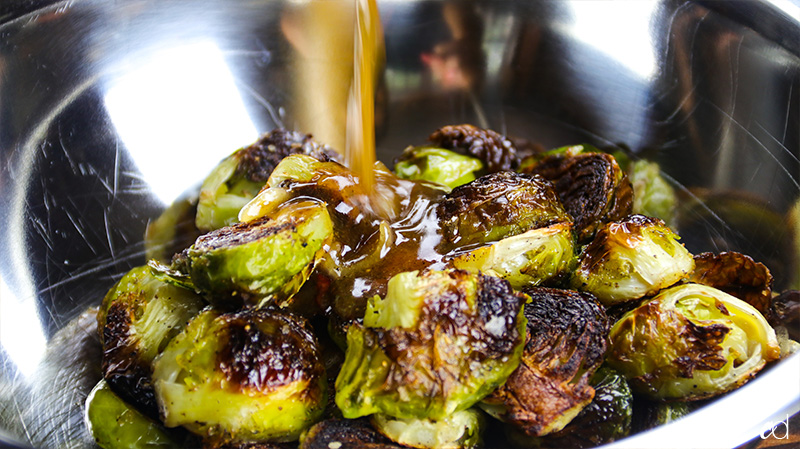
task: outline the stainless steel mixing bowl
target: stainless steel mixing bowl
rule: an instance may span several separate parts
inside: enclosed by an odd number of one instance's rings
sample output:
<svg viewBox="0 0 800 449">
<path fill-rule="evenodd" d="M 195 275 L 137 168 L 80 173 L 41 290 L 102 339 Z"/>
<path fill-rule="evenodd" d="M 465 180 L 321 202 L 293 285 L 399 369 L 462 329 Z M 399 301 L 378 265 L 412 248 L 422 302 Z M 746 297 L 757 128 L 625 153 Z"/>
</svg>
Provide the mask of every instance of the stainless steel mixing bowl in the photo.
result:
<svg viewBox="0 0 800 449">
<path fill-rule="evenodd" d="M 220 158 L 275 126 L 301 127 L 310 91 L 297 91 L 298 55 L 313 53 L 323 44 L 290 19 L 302 1 L 230 0 L 31 1 L 7 0 L 0 7 L 0 439 L 8 444 L 66 448 L 93 446 L 82 424 L 82 400 L 99 375 L 94 323 L 80 313 L 98 301 L 121 273 L 144 262 L 143 234 L 147 223 L 183 192 L 196 185 Z M 407 144 L 422 143 L 430 132 L 443 124 L 474 123 L 548 147 L 582 142 L 627 146 L 634 155 L 658 160 L 690 209 L 681 218 L 680 231 L 691 252 L 737 249 L 765 262 L 774 273 L 776 289 L 800 288 L 800 4 L 791 0 L 755 2 L 614 1 L 393 1 L 379 2 L 386 32 L 387 60 L 378 107 L 378 157 L 389 163 Z M 754 381 L 676 423 L 620 441 L 614 447 L 732 447 L 752 439 L 800 409 L 800 353 L 769 368 Z M 323 67 L 332 55 L 316 55 Z"/>
</svg>

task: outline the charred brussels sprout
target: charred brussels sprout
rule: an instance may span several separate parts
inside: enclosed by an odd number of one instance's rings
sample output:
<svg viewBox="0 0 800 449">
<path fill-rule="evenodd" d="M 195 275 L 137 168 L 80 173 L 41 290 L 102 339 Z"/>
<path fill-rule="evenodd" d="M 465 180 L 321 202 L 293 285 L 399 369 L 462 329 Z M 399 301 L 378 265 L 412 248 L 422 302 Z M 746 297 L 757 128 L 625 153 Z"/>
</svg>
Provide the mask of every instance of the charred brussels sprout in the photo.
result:
<svg viewBox="0 0 800 449">
<path fill-rule="evenodd" d="M 466 124 L 446 126 L 432 133 L 428 139 L 434 146 L 446 149 L 477 158 L 482 161 L 489 173 L 512 170 L 518 167 L 520 161 L 515 147 L 510 140 L 494 131 L 480 128 Z"/>
<path fill-rule="evenodd" d="M 500 172 L 484 176 L 468 184 L 455 188 L 438 206 L 437 210 L 445 240 L 454 247 L 495 241 L 533 229 L 561 222 L 570 222 L 571 220 L 559 201 L 549 182 L 540 177 L 523 175 L 512 172 Z"/>
<path fill-rule="evenodd" d="M 314 141 L 311 136 L 282 129 L 277 129 L 264 135 L 251 145 L 238 150 L 223 160 L 208 176 L 202 184 L 197 209 L 196 224 L 199 229 L 205 232 L 236 224 L 239 210 L 255 196 L 264 185 L 273 170 L 283 158 L 292 154 L 304 154 L 322 161 L 335 160 L 339 157 L 335 151 Z"/>
<path fill-rule="evenodd" d="M 102 370 L 104 376 L 115 391 L 126 401 L 140 408 L 151 417 L 158 416 L 151 382 L 152 364 L 157 355 L 162 352 L 168 343 L 204 305 L 202 299 L 191 291 L 168 284 L 158 279 L 147 265 L 133 269 L 120 279 L 105 296 L 97 315 L 98 328 L 103 350 Z"/>
<path fill-rule="evenodd" d="M 612 155 L 601 153 L 582 153 L 574 155 L 567 153 L 548 156 L 535 164 L 524 167 L 524 173 L 537 174 L 552 182 L 557 193 L 566 210 L 575 222 L 575 231 L 580 242 L 588 242 L 598 229 L 606 223 L 621 219 L 632 212 L 633 191 L 629 180 Z"/>
<path fill-rule="evenodd" d="M 565 427 L 561 430 L 543 437 L 530 437 L 520 432 L 511 432 L 511 438 L 519 447 L 532 448 L 549 448 L 555 449 L 572 448 L 590 448 L 605 444 L 624 438 L 631 432 L 634 403 L 634 399 L 630 388 L 624 376 L 612 369 L 604 366 L 597 370 L 589 382 L 595 390 L 594 399 Z"/>
<path fill-rule="evenodd" d="M 341 419 L 329 419 L 317 423 L 301 436 L 299 449 L 330 449 L 334 448 L 343 449 L 401 449 L 406 446 L 397 445 L 374 429 L 366 419 L 349 420 Z"/>
<path fill-rule="evenodd" d="M 475 173 L 480 171 L 483 167 L 483 163 L 477 158 L 463 155 L 444 149 L 432 147 L 408 147 L 395 164 L 394 171 L 399 178 L 411 180 L 422 180 L 436 183 L 446 186 L 451 189 L 472 181 L 476 178 Z"/>
<path fill-rule="evenodd" d="M 718 254 L 704 253 L 694 256 L 695 268 L 689 277 L 689 281 L 717 288 L 748 303 L 764 315 L 768 315 L 772 298 L 772 291 L 771 287 L 773 279 L 767 267 L 748 256 L 737 252 L 723 252 Z"/>
<path fill-rule="evenodd" d="M 611 346 L 608 363 L 628 378 L 634 390 L 653 399 L 671 399 L 694 400 L 715 396 L 735 388 L 749 380 L 769 361 L 777 359 L 780 353 L 775 333 L 761 314 L 749 304 L 714 288 L 697 284 L 683 284 L 663 291 L 653 298 L 623 316 L 610 331 Z"/>
<path fill-rule="evenodd" d="M 113 392 L 105 381 L 101 380 L 89 394 L 86 401 L 85 417 L 90 433 L 100 447 L 104 449 L 152 449 L 156 448 L 175 449 L 182 447 L 158 422 L 147 417 L 126 403 Z"/>
<path fill-rule="evenodd" d="M 226 314 L 208 308 L 192 320 L 182 333 L 173 339 L 155 363 L 153 379 L 163 422 L 168 427 L 182 426 L 214 443 L 258 441 L 291 441 L 297 439 L 300 433 L 319 419 L 326 403 L 326 388 L 325 371 L 316 340 L 305 320 L 286 313 L 272 312 L 262 309 L 252 309 Z"/>
<path fill-rule="evenodd" d="M 381 414 L 374 414 L 371 420 L 376 429 L 393 441 L 410 447 L 426 449 L 447 449 L 470 448 L 476 447 L 480 442 L 480 428 L 483 417 L 477 410 L 469 409 L 456 412 L 438 421 L 427 419 L 399 419 Z"/>
<path fill-rule="evenodd" d="M 507 280 L 513 288 L 520 289 L 556 282 L 567 275 L 574 267 L 576 259 L 574 238 L 571 229 L 571 223 L 558 223 L 551 226 L 535 229 L 513 236 L 505 238 L 495 243 L 455 256 L 452 260 L 453 266 L 460 269 L 482 272 Z"/>
<path fill-rule="evenodd" d="M 221 307 L 240 306 L 242 302 L 246 305 L 263 306 L 270 302 L 280 302 L 297 292 L 310 274 L 324 245 L 332 239 L 332 224 L 325 205 L 317 201 L 286 202 L 269 217 L 265 217 L 252 222 L 240 223 L 213 231 L 198 238 L 192 246 L 180 254 L 172 264 L 179 270 L 188 273 L 195 288 Z"/>
<path fill-rule="evenodd" d="M 692 255 L 678 241 L 679 237 L 659 219 L 633 214 L 622 221 L 608 224 L 601 229 L 589 245 L 585 247 L 579 259 L 578 267 L 574 273 L 571 282 L 573 288 L 593 293 L 604 305 L 609 306 L 654 294 L 660 290 L 676 283 L 690 273 L 694 267 Z"/>
<path fill-rule="evenodd" d="M 346 419 L 380 413 L 403 419 L 443 419 L 455 412 L 467 409 L 502 384 L 518 364 L 524 341 L 525 318 L 522 314 L 522 305 L 528 296 L 514 292 L 506 282 L 497 278 L 456 270 L 401 273 L 390 279 L 386 298 L 373 297 L 369 302 L 363 325 L 353 323 L 348 329 L 345 361 L 336 382 L 336 402 Z"/>
<path fill-rule="evenodd" d="M 483 400 L 479 405 L 491 415 L 514 425 L 529 436 L 541 436 L 560 430 L 574 418 L 594 398 L 594 391 L 588 380 L 603 361 L 607 345 L 608 319 L 601 305 L 589 294 L 557 289 L 537 288 L 526 290 L 532 301 L 524 306 L 524 314 L 527 319 L 527 339 L 520 364 L 504 384 Z"/>
</svg>

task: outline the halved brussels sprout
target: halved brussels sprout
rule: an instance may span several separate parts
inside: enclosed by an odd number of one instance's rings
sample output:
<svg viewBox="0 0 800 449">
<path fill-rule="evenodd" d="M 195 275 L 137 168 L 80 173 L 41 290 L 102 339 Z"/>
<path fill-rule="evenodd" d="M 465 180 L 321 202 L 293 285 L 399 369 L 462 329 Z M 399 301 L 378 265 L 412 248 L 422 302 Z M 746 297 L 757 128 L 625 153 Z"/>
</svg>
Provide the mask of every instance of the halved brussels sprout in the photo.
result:
<svg viewBox="0 0 800 449">
<path fill-rule="evenodd" d="M 394 171 L 400 179 L 429 181 L 446 186 L 451 189 L 472 181 L 476 178 L 476 173 L 483 169 L 483 163 L 477 158 L 463 155 L 440 148 L 424 146 L 420 147 L 408 147 L 394 165 Z"/>
<path fill-rule="evenodd" d="M 434 146 L 446 149 L 477 158 L 482 161 L 489 173 L 512 170 L 518 167 L 520 161 L 515 147 L 509 139 L 492 130 L 479 128 L 468 124 L 444 126 L 431 134 L 428 139 Z"/>
<path fill-rule="evenodd" d="M 510 433 L 510 439 L 520 447 L 529 448 L 553 449 L 574 448 L 591 448 L 618 440 L 628 436 L 631 431 L 634 406 L 634 399 L 625 377 L 607 366 L 603 366 L 595 372 L 591 379 L 590 383 L 595 390 L 594 399 L 565 427 L 560 431 L 541 437 L 531 437 L 513 429 Z"/>
<path fill-rule="evenodd" d="M 501 384 L 518 365 L 524 341 L 525 318 L 522 314 L 522 306 L 528 296 L 513 291 L 507 282 L 500 279 L 459 270 L 402 273 L 391 278 L 385 299 L 374 297 L 369 302 L 363 325 L 351 324 L 347 332 L 347 349 L 344 364 L 336 382 L 336 402 L 346 419 L 380 413 L 403 419 L 443 419 L 455 412 L 469 408 Z"/>
<path fill-rule="evenodd" d="M 768 362 L 779 358 L 780 352 L 774 331 L 757 310 L 745 302 L 714 288 L 698 284 L 683 284 L 668 289 L 623 316 L 610 331 L 611 347 L 607 362 L 628 378 L 634 390 L 653 399 L 670 399 L 695 400 L 715 396 L 733 389 L 748 381 Z"/>
<path fill-rule="evenodd" d="M 549 182 L 540 177 L 524 175 L 512 172 L 499 172 L 484 176 L 470 183 L 455 188 L 438 206 L 437 210 L 445 241 L 453 247 L 459 247 L 495 241 L 533 229 L 571 220 L 558 199 Z"/>
<path fill-rule="evenodd" d="M 141 266 L 131 270 L 116 283 L 105 296 L 97 315 L 98 329 L 103 350 L 102 370 L 104 376 L 113 389 L 126 401 L 138 407 L 152 418 L 158 416 L 153 389 L 151 383 L 152 364 L 157 355 L 163 351 L 169 341 L 183 329 L 190 318 L 197 314 L 206 303 L 194 292 L 160 281 L 148 266 Z"/>
<path fill-rule="evenodd" d="M 687 279 L 691 282 L 711 286 L 741 299 L 754 307 L 766 317 L 769 313 L 772 296 L 772 283 L 773 279 L 767 267 L 748 256 L 737 252 L 724 252 L 717 254 L 707 252 L 694 256 L 695 269 Z"/>
<path fill-rule="evenodd" d="M 278 207 L 271 216 L 247 223 L 240 223 L 213 231 L 198 238 L 192 246 L 181 253 L 173 262 L 173 267 L 188 274 L 195 288 L 206 296 L 215 304 L 223 308 L 239 307 L 243 304 L 260 307 L 273 302 L 280 303 L 298 291 L 312 271 L 324 247 L 332 238 L 332 225 L 325 203 L 310 201 L 288 202 Z"/>
<path fill-rule="evenodd" d="M 321 360 L 317 341 L 305 320 L 287 313 L 257 309 L 248 309 L 235 313 L 223 313 L 207 308 L 193 319 L 183 331 L 173 339 L 155 363 L 153 379 L 162 419 L 167 427 L 183 426 L 213 443 L 260 441 L 292 441 L 320 418 L 326 403 L 326 388 L 325 369 Z"/>
<path fill-rule="evenodd" d="M 343 419 L 329 419 L 317 423 L 301 436 L 299 449 L 401 449 L 406 446 L 397 445 L 374 429 L 366 419 L 347 420 Z"/>
<path fill-rule="evenodd" d="M 588 242 L 594 235 L 596 231 L 606 223 L 621 219 L 632 212 L 633 189 L 627 176 L 619 166 L 613 156 L 603 153 L 581 153 L 573 155 L 568 152 L 546 157 L 534 165 L 525 166 L 524 173 L 537 174 L 552 182 L 557 193 L 566 210 L 575 222 L 575 229 L 579 242 Z"/>
<path fill-rule="evenodd" d="M 372 415 L 371 422 L 376 429 L 391 440 L 406 446 L 424 449 L 448 449 L 471 448 L 478 446 L 480 442 L 480 428 L 484 417 L 476 409 L 468 409 L 456 412 L 440 420 L 420 419 L 399 419 L 381 414 Z"/>
<path fill-rule="evenodd" d="M 576 259 L 574 236 L 571 231 L 572 223 L 559 223 L 546 227 L 535 229 L 503 239 L 495 243 L 455 256 L 450 262 L 455 268 L 482 272 L 507 280 L 514 289 L 520 289 L 556 282 L 567 275 L 574 267 Z"/>
<path fill-rule="evenodd" d="M 273 170 L 283 158 L 292 154 L 304 154 L 322 161 L 337 160 L 339 155 L 329 147 L 318 144 L 308 135 L 276 128 L 271 132 L 263 135 L 250 146 L 239 149 L 222 161 L 207 177 L 202 184 L 197 208 L 196 225 L 200 230 L 207 232 L 237 223 L 239 210 L 252 199 L 262 188 Z"/>
<path fill-rule="evenodd" d="M 482 408 L 494 417 L 513 424 L 529 436 L 541 436 L 561 430 L 594 398 L 594 390 L 588 381 L 603 361 L 607 345 L 606 338 L 609 326 L 608 319 L 603 308 L 590 294 L 546 288 L 526 289 L 532 301 L 524 306 L 524 315 L 527 319 L 528 337 L 519 367 L 514 371 L 505 383 L 480 402 Z"/>
<path fill-rule="evenodd" d="M 145 416 L 133 407 L 129 405 L 114 393 L 106 382 L 102 379 L 89 394 L 86 400 L 85 419 L 90 433 L 100 447 L 104 449 L 178 449 L 182 447 L 159 423 Z"/>
<path fill-rule="evenodd" d="M 678 241 L 679 237 L 659 219 L 637 215 L 632 215 L 621 221 L 607 224 L 597 234 L 590 244 L 585 247 L 579 258 L 578 266 L 570 282 L 573 288 L 593 293 L 604 305 L 609 306 L 641 298 L 655 293 L 678 282 L 690 273 L 694 267 L 693 257 Z"/>
</svg>

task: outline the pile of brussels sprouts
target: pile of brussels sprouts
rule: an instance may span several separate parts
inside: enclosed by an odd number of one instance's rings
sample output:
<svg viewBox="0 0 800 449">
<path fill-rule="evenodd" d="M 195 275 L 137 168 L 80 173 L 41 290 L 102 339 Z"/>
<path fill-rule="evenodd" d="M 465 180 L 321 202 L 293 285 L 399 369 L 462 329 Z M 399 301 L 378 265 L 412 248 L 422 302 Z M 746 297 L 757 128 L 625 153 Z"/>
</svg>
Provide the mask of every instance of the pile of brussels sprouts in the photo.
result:
<svg viewBox="0 0 800 449">
<path fill-rule="evenodd" d="M 407 148 L 390 170 L 378 162 L 371 191 L 338 158 L 337 152 L 300 133 L 277 129 L 223 160 L 201 185 L 198 195 L 175 203 L 147 228 L 148 263 L 127 272 L 105 296 L 96 316 L 103 349 L 103 379 L 87 398 L 87 423 L 100 447 L 322 448 L 592 447 L 685 415 L 697 404 L 743 385 L 767 364 L 795 351 L 794 329 L 777 307 L 797 302 L 798 291 L 773 298 L 767 267 L 740 253 L 690 255 L 671 227 L 676 196 L 655 165 L 582 145 L 541 152 L 527 151 L 495 132 L 461 124 L 436 130 L 426 145 Z"/>
</svg>

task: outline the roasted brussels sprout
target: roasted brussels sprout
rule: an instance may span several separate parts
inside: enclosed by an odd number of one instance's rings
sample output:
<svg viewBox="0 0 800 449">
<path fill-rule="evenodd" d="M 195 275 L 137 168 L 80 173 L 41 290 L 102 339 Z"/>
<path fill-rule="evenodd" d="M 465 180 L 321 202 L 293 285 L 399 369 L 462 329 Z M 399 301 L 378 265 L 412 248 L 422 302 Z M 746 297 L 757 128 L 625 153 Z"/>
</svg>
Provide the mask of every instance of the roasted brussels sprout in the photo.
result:
<svg viewBox="0 0 800 449">
<path fill-rule="evenodd" d="M 535 229 L 516 235 L 504 238 L 498 242 L 456 255 L 451 262 L 455 268 L 482 272 L 507 280 L 514 289 L 520 289 L 556 282 L 567 276 L 574 267 L 576 260 L 574 237 L 571 231 L 571 223 L 558 223 L 547 227 Z"/>
<path fill-rule="evenodd" d="M 375 428 L 391 440 L 409 447 L 428 449 L 447 449 L 470 448 L 476 447 L 480 442 L 480 429 L 483 416 L 476 409 L 469 409 L 456 412 L 440 420 L 420 419 L 400 419 L 381 414 L 372 415 L 372 423 Z"/>
<path fill-rule="evenodd" d="M 479 405 L 491 415 L 512 424 L 530 436 L 542 436 L 560 430 L 574 418 L 594 397 L 594 391 L 589 383 L 589 379 L 602 362 L 607 346 L 608 320 L 603 308 L 590 294 L 547 288 L 526 289 L 532 301 L 524 306 L 524 314 L 527 319 L 527 340 L 520 364 L 504 384 L 483 400 Z"/>
<path fill-rule="evenodd" d="M 341 419 L 329 419 L 317 423 L 301 436 L 299 449 L 400 449 L 405 446 L 397 445 L 374 429 L 366 419 L 347 420 Z"/>
<path fill-rule="evenodd" d="M 575 229 L 579 242 L 588 242 L 605 223 L 621 219 L 632 212 L 632 203 L 633 191 L 629 180 L 612 155 L 601 153 L 581 153 L 574 155 L 567 153 L 548 156 L 535 164 L 525 166 L 524 173 L 537 174 L 551 181 L 564 207 L 575 222 Z"/>
<path fill-rule="evenodd" d="M 745 302 L 712 287 L 691 283 L 671 287 L 623 316 L 610 331 L 611 347 L 607 362 L 627 377 L 635 391 L 653 399 L 670 399 L 695 400 L 715 396 L 735 388 L 750 380 L 767 362 L 778 359 L 780 352 L 774 331 L 757 310 Z"/>
<path fill-rule="evenodd" d="M 326 403 L 326 380 L 317 342 L 306 321 L 290 314 L 262 309 L 248 309 L 234 313 L 223 313 L 207 308 L 193 319 L 184 330 L 173 339 L 155 363 L 153 381 L 163 422 L 168 427 L 182 426 L 214 443 L 261 441 L 292 441 L 319 419 Z"/>
<path fill-rule="evenodd" d="M 178 449 L 183 446 L 156 421 L 145 416 L 133 407 L 129 405 L 114 393 L 105 381 L 101 380 L 88 396 L 86 400 L 85 418 L 90 433 L 100 447 L 104 449 L 152 449 L 156 448 L 171 449 Z"/>
<path fill-rule="evenodd" d="M 191 317 L 197 314 L 205 304 L 203 300 L 191 291 L 168 284 L 158 279 L 148 266 L 140 266 L 131 270 L 118 281 L 105 296 L 97 315 L 98 328 L 103 351 L 102 369 L 104 377 L 115 391 L 126 401 L 140 408 L 143 412 L 152 417 L 158 416 L 151 379 L 153 361 L 164 349 L 169 341 L 182 330 Z"/>
<path fill-rule="evenodd" d="M 678 282 L 690 273 L 694 267 L 693 257 L 678 241 L 679 237 L 659 219 L 632 214 L 621 221 L 607 224 L 597 234 L 590 244 L 585 247 L 580 256 L 578 266 L 570 282 L 573 288 L 593 293 L 604 305 L 609 306 L 641 298 L 655 293 Z"/>
<path fill-rule="evenodd" d="M 213 231 L 198 238 L 193 245 L 177 256 L 173 262 L 173 267 L 188 274 L 195 288 L 218 306 L 226 308 L 237 308 L 245 305 L 261 307 L 275 301 L 280 304 L 299 290 L 312 271 L 325 245 L 332 239 L 332 224 L 324 203 L 309 200 L 284 203 L 270 216 L 246 223 L 239 223 Z"/>
<path fill-rule="evenodd" d="M 512 170 L 518 168 L 520 161 L 515 147 L 509 139 L 489 129 L 483 129 L 466 124 L 443 127 L 431 134 L 428 139 L 434 146 L 446 149 L 477 158 L 482 161 L 489 173 Z"/>
<path fill-rule="evenodd" d="M 196 225 L 200 230 L 207 232 L 237 223 L 239 210 L 257 194 L 264 185 L 273 170 L 283 158 L 292 154 L 304 154 L 322 161 L 337 160 L 339 157 L 335 150 L 317 143 L 308 135 L 282 129 L 276 129 L 264 135 L 250 146 L 239 149 L 222 161 L 207 177 L 202 184 L 197 208 Z"/>
<path fill-rule="evenodd" d="M 559 201 L 549 182 L 540 177 L 524 175 L 511 172 L 499 172 L 484 176 L 468 184 L 455 188 L 439 205 L 437 210 L 445 241 L 451 245 L 458 247 L 495 241 L 533 229 L 571 220 Z"/>
<path fill-rule="evenodd" d="M 336 402 L 346 419 L 380 413 L 403 419 L 443 419 L 455 412 L 469 408 L 501 384 L 518 365 L 524 341 L 525 318 L 522 314 L 522 306 L 528 296 L 513 291 L 507 282 L 497 278 L 458 270 L 401 273 L 390 280 L 386 298 L 373 297 L 368 304 L 363 325 L 353 323 L 348 329 L 345 361 L 336 382 Z"/>
<path fill-rule="evenodd" d="M 434 147 L 424 146 L 420 147 L 408 147 L 394 165 L 394 171 L 401 179 L 416 180 L 422 180 L 436 183 L 446 186 L 451 189 L 477 179 L 475 174 L 483 169 L 483 163 L 477 158 L 463 155 L 447 150 Z"/>
<path fill-rule="evenodd" d="M 772 300 L 770 313 L 766 315 L 770 324 L 776 327 L 784 327 L 787 331 L 788 337 L 796 341 L 800 341 L 800 291 L 796 290 L 789 290 L 777 296 Z"/>
<path fill-rule="evenodd" d="M 634 403 L 634 399 L 625 377 L 607 366 L 603 366 L 595 372 L 590 381 L 595 391 L 594 399 L 565 427 L 561 430 L 543 437 L 530 437 L 517 430 L 512 429 L 510 437 L 519 447 L 530 448 L 548 448 L 557 449 L 572 448 L 577 449 L 594 447 L 624 438 L 631 432 Z"/>
<path fill-rule="evenodd" d="M 172 256 L 192 244 L 202 233 L 195 225 L 195 220 L 197 208 L 197 196 L 185 196 L 174 202 L 156 219 L 148 223 L 144 237 L 145 249 L 145 256 L 147 260 L 155 260 L 161 263 L 168 263 Z"/>
<path fill-rule="evenodd" d="M 671 227 L 675 226 L 677 197 L 673 188 L 662 175 L 659 164 L 646 160 L 638 160 L 627 165 L 627 171 L 633 191 L 632 213 L 659 218 Z"/>
<path fill-rule="evenodd" d="M 707 252 L 694 256 L 695 268 L 688 278 L 689 281 L 713 287 L 723 291 L 744 301 L 756 308 L 763 315 L 768 317 L 772 296 L 772 283 L 773 279 L 767 267 L 748 256 L 737 252 L 724 252 L 717 254 Z"/>
</svg>

